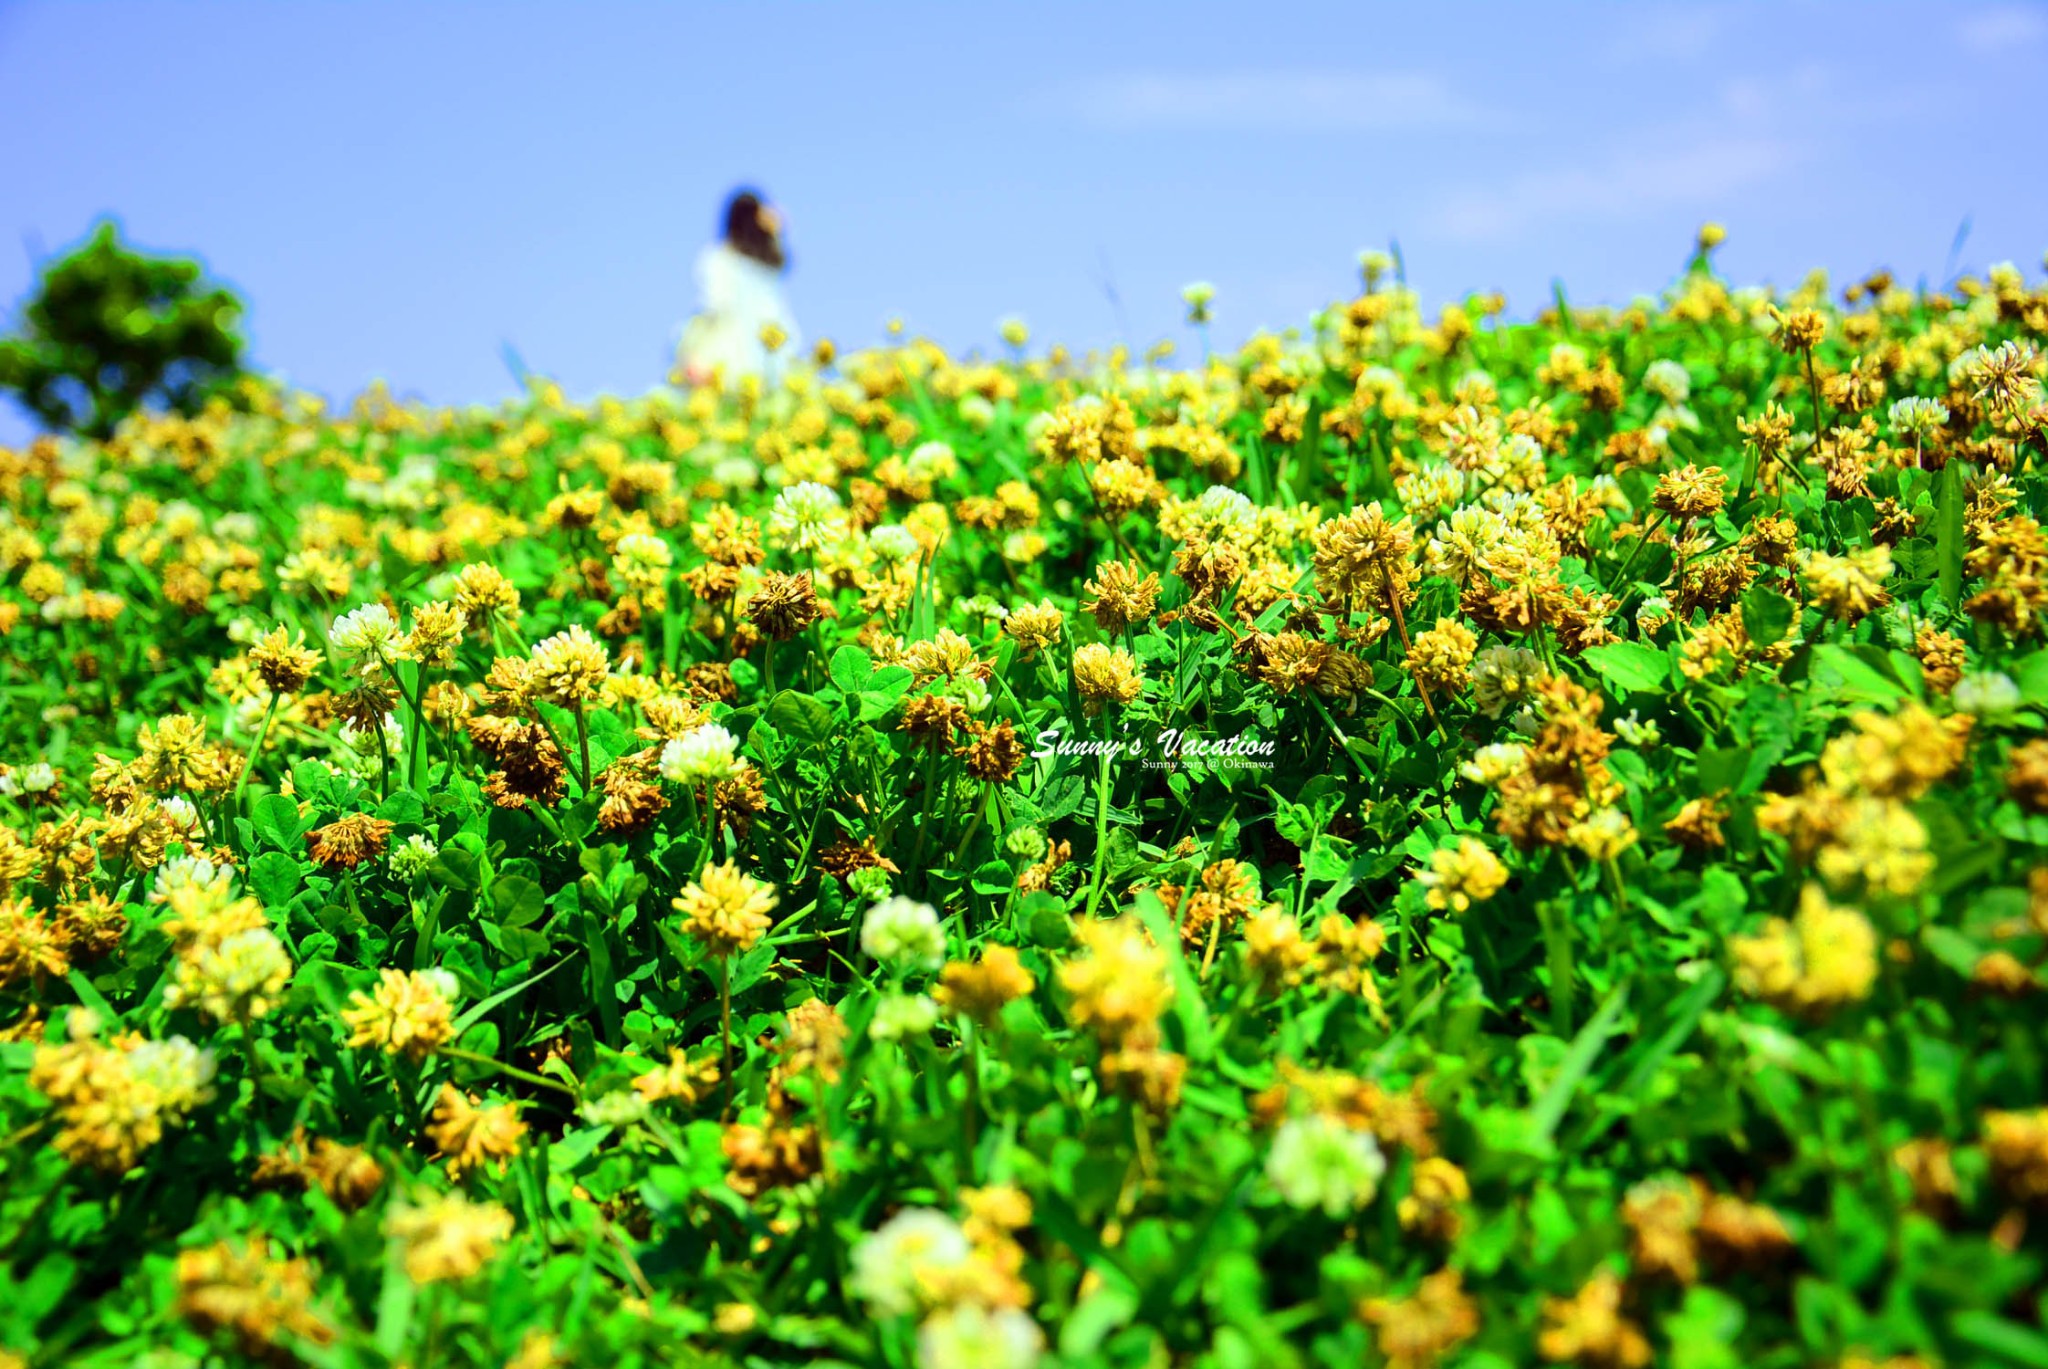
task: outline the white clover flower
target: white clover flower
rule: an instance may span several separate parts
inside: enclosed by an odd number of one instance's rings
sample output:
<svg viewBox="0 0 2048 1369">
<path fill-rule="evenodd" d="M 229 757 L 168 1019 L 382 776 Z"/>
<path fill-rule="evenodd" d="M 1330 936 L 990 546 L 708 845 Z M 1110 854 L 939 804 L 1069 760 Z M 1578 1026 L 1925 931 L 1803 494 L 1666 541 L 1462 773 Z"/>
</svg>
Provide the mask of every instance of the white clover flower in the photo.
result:
<svg viewBox="0 0 2048 1369">
<path fill-rule="evenodd" d="M 900 524 L 884 524 L 871 529 L 868 534 L 869 546 L 883 562 L 893 564 L 915 559 L 920 555 L 921 548 L 914 534 Z"/>
<path fill-rule="evenodd" d="M 614 562 L 628 579 L 640 577 L 658 580 L 673 564 L 673 553 L 667 542 L 661 538 L 643 533 L 629 533 L 619 538 L 614 548 Z"/>
<path fill-rule="evenodd" d="M 1181 289 L 1181 297 L 1188 307 L 1190 322 L 1207 322 L 1210 316 L 1210 306 L 1215 298 L 1216 288 L 1211 282 L 1197 281 L 1188 284 Z"/>
<path fill-rule="evenodd" d="M 1642 383 L 1643 388 L 1674 406 L 1683 404 L 1690 395 L 1690 376 L 1683 365 L 1671 359 L 1658 359 L 1650 364 L 1645 373 Z"/>
<path fill-rule="evenodd" d="M 722 782 L 731 778 L 737 770 L 738 739 L 727 729 L 715 723 L 705 723 L 683 737 L 669 741 L 661 752 L 658 765 L 661 775 L 672 782 L 687 785 Z"/>
<path fill-rule="evenodd" d="M 578 1109 L 582 1118 L 593 1125 L 620 1128 L 628 1126 L 645 1118 L 649 1112 L 649 1105 L 646 1099 L 636 1092 L 629 1089 L 614 1091 L 585 1101 Z"/>
<path fill-rule="evenodd" d="M 913 449 L 906 461 L 906 470 L 913 480 L 922 481 L 941 479 L 957 473 L 958 465 L 953 448 L 947 443 L 935 440 L 924 442 Z"/>
<path fill-rule="evenodd" d="M 1596 501 L 1603 507 L 1611 511 L 1626 512 L 1631 508 L 1629 500 L 1616 479 L 1611 474 L 1595 475 L 1585 488 L 1584 497 Z"/>
<path fill-rule="evenodd" d="M 222 541 L 249 544 L 256 542 L 261 537 L 261 525 L 255 516 L 246 512 L 236 511 L 220 515 L 213 523 L 214 536 Z"/>
<path fill-rule="evenodd" d="M 1947 423 L 1950 415 L 1946 406 L 1938 400 L 1920 396 L 1909 396 L 1895 401 L 1888 409 L 1888 418 L 1895 433 L 1921 438 L 1925 438 Z"/>
<path fill-rule="evenodd" d="M 197 944 L 180 956 L 171 984 L 166 987 L 164 1001 L 169 1008 L 191 1007 L 218 1022 L 244 1022 L 262 1018 L 275 1008 L 294 967 L 282 942 L 273 931 L 266 927 L 235 932 L 215 942 Z"/>
<path fill-rule="evenodd" d="M 939 1008 L 934 1000 L 924 994 L 889 994 L 878 1002 L 868 1030 L 870 1038 L 877 1041 L 898 1041 L 906 1037 L 920 1036 L 931 1031 L 939 1019 Z"/>
<path fill-rule="evenodd" d="M 170 826 L 181 835 L 189 839 L 202 831 L 202 823 L 198 809 L 190 800 L 180 796 L 171 796 L 160 800 L 160 807 Z"/>
<path fill-rule="evenodd" d="M 1042 1356 L 1045 1343 L 1042 1331 L 1027 1313 L 1015 1308 L 986 1309 L 969 1301 L 934 1313 L 919 1329 L 917 1344 L 917 1369 L 1035 1369 Z"/>
<path fill-rule="evenodd" d="M 1370 1202 L 1386 1169 L 1386 1160 L 1373 1136 L 1321 1114 L 1287 1119 L 1276 1131 L 1265 1168 L 1269 1180 L 1287 1203 L 1302 1210 L 1320 1207 L 1331 1218 L 1346 1216 Z"/>
<path fill-rule="evenodd" d="M 1396 489 L 1404 509 L 1416 512 L 1427 512 L 1453 503 L 1462 495 L 1464 480 L 1462 473 L 1444 463 L 1432 462 L 1398 477 Z"/>
<path fill-rule="evenodd" d="M 1502 441 L 1498 458 L 1499 472 L 1498 478 L 1540 485 L 1545 479 L 1543 450 L 1534 438 L 1524 433 L 1512 433 Z M 1541 506 L 1534 496 L 1523 494 L 1521 498 L 1540 511 Z M 1526 521 L 1530 515 L 1519 515 Z"/>
<path fill-rule="evenodd" d="M 358 779 L 367 779 L 378 775 L 382 766 L 377 753 L 378 737 L 366 729 L 359 729 L 353 722 L 343 722 L 338 735 L 344 749 L 335 759 L 345 772 Z M 404 755 L 404 730 L 393 713 L 385 713 L 380 731 L 386 762 L 398 762 Z"/>
<path fill-rule="evenodd" d="M 1009 615 L 1008 608 L 990 596 L 983 594 L 978 594 L 956 602 L 953 608 L 968 618 L 993 622 L 998 625 L 1006 622 Z"/>
<path fill-rule="evenodd" d="M 958 409 L 961 419 L 971 427 L 983 432 L 993 424 L 996 412 L 994 405 L 986 396 L 978 393 L 970 393 L 959 400 Z"/>
<path fill-rule="evenodd" d="M 1034 863 L 1042 858 L 1047 848 L 1047 839 L 1042 831 L 1035 827 L 1023 826 L 1011 830 L 1004 838 L 1004 847 L 1010 854 L 1023 857 Z"/>
<path fill-rule="evenodd" d="M 48 762 L 39 761 L 30 764 L 22 770 L 19 781 L 22 792 L 33 794 L 44 793 L 54 788 L 57 782 L 56 772 Z"/>
<path fill-rule="evenodd" d="M 1568 841 L 1591 859 L 1603 861 L 1611 860 L 1637 843 L 1638 835 L 1627 815 L 1618 808 L 1608 807 L 1596 810 L 1586 818 L 1571 825 L 1566 835 Z"/>
<path fill-rule="evenodd" d="M 1660 595 L 1647 597 L 1639 606 L 1635 615 L 1636 621 L 1640 625 L 1646 622 L 1662 623 L 1669 620 L 1673 611 L 1672 604 L 1668 598 Z"/>
<path fill-rule="evenodd" d="M 1458 377 L 1453 386 L 1453 397 L 1456 402 L 1474 404 L 1489 402 L 1498 395 L 1498 385 L 1496 379 L 1483 368 L 1474 367 L 1467 370 Z"/>
<path fill-rule="evenodd" d="M 231 730 L 234 735 L 252 736 L 261 725 L 272 697 L 270 691 L 257 682 L 256 691 L 231 704 L 233 726 Z"/>
<path fill-rule="evenodd" d="M 2031 346 L 2017 339 L 2007 339 L 1994 348 L 1987 345 L 1980 345 L 1964 353 L 1951 364 L 1949 373 L 1952 380 L 1964 380 L 1976 386 L 1974 397 L 1999 403 L 2021 398 L 2038 390 L 2038 382 L 2029 373 L 2035 359 L 2035 352 Z M 1996 316 L 1997 302 L 1989 296 L 1982 298 L 1991 300 L 1991 312 Z"/>
<path fill-rule="evenodd" d="M 1498 568 L 1514 530 L 1503 516 L 1494 510 L 1476 505 L 1467 505 L 1455 509 L 1430 537 L 1424 548 L 1423 561 L 1426 572 L 1464 584 L 1480 573 Z"/>
<path fill-rule="evenodd" d="M 412 884 L 424 873 L 427 866 L 439 853 L 439 847 L 422 834 L 414 833 L 405 842 L 392 848 L 387 858 L 388 865 L 394 878 L 405 884 Z"/>
<path fill-rule="evenodd" d="M 945 936 L 936 911 L 931 905 L 896 895 L 875 904 L 864 917 L 861 932 L 862 951 L 878 962 L 906 969 L 936 970 L 945 962 Z"/>
<path fill-rule="evenodd" d="M 437 465 L 432 457 L 424 453 L 415 453 L 404 460 L 397 472 L 382 480 L 350 479 L 345 486 L 350 497 L 375 507 L 421 509 L 432 502 L 438 477 Z"/>
<path fill-rule="evenodd" d="M 1527 763 L 1527 750 L 1519 743 L 1503 742 L 1486 745 L 1477 749 L 1469 760 L 1461 764 L 1460 772 L 1465 778 L 1484 785 L 1493 786 L 1524 769 Z"/>
<path fill-rule="evenodd" d="M 1008 562 L 1029 563 L 1045 548 L 1042 535 L 1027 531 L 1015 531 L 1006 535 L 1002 544 L 1002 555 Z"/>
<path fill-rule="evenodd" d="M 1640 720 L 1636 711 L 1632 710 L 1626 718 L 1616 719 L 1614 723 L 1615 732 L 1627 745 L 1639 748 L 1655 746 L 1661 741 L 1661 733 L 1654 720 L 1644 721 Z"/>
<path fill-rule="evenodd" d="M 1535 652 L 1520 647 L 1494 646 L 1480 651 L 1474 658 L 1471 673 L 1471 687 L 1474 704 L 1489 718 L 1499 718 L 1509 707 L 1526 699 L 1543 672 L 1542 662 Z"/>
<path fill-rule="evenodd" d="M 445 969 L 437 967 L 422 971 L 416 972 L 418 979 L 426 981 L 445 1001 L 452 1004 L 460 1000 L 461 994 L 460 982 L 453 973 Z"/>
<path fill-rule="evenodd" d="M 365 669 L 375 666 L 379 657 L 388 660 L 398 657 L 402 634 L 397 619 L 381 604 L 366 604 L 335 620 L 330 631 L 330 644 L 336 653 L 344 657 L 357 658 Z"/>
<path fill-rule="evenodd" d="M 1240 491 L 1224 485 L 1212 485 L 1198 498 L 1197 507 L 1200 518 L 1206 523 L 1248 528 L 1256 522 L 1258 512 L 1256 504 Z"/>
<path fill-rule="evenodd" d="M 2000 720 L 2017 711 L 2023 701 L 2019 686 L 2010 676 L 2000 672 L 1976 672 L 1963 675 L 1952 690 L 1951 699 L 1957 711 L 1988 720 Z"/>
<path fill-rule="evenodd" d="M 888 871 L 876 866 L 868 866 L 854 871 L 847 879 L 848 891 L 857 897 L 870 901 L 878 901 L 889 896 L 890 879 Z"/>
<path fill-rule="evenodd" d="M 148 902 L 167 905 L 178 893 L 192 891 L 205 903 L 216 904 L 226 901 L 231 896 L 233 872 L 202 856 L 186 855 L 171 858 L 159 866 L 148 896 Z"/>
<path fill-rule="evenodd" d="M 1524 534 L 1548 530 L 1548 514 L 1540 500 L 1526 491 L 1497 486 L 1486 492 L 1483 498 L 1484 506 L 1496 512 L 1515 530 Z M 1503 453 L 1507 448 L 1507 443 L 1503 443 Z"/>
<path fill-rule="evenodd" d="M 251 645 L 262 635 L 262 628 L 252 617 L 240 616 L 230 622 L 227 629 L 227 634 L 231 642 L 244 647 Z"/>
<path fill-rule="evenodd" d="M 1405 391 L 1405 382 L 1398 372 L 1384 365 L 1371 365 L 1362 370 L 1355 384 L 1355 390 L 1361 394 L 1368 394 L 1383 398 L 1390 395 L 1398 395 Z"/>
<path fill-rule="evenodd" d="M 760 483 L 760 466 L 752 459 L 740 456 L 727 456 L 713 463 L 709 472 L 710 480 L 727 489 L 738 491 L 752 490 Z"/>
<path fill-rule="evenodd" d="M 829 487 L 814 481 L 803 481 L 789 487 L 777 495 L 770 513 L 770 527 L 795 550 L 806 551 L 820 548 L 836 538 L 843 521 L 839 496 Z"/>
<path fill-rule="evenodd" d="M 934 1275 L 941 1278 L 960 1270 L 973 1256 L 973 1248 L 959 1224 L 941 1211 L 913 1206 L 899 1212 L 877 1230 L 862 1237 L 851 1252 L 848 1290 L 867 1303 L 871 1315 L 880 1317 L 908 1315 L 918 1308 L 922 1289 Z"/>
<path fill-rule="evenodd" d="M 217 1062 L 212 1050 L 199 1048 L 182 1035 L 162 1041 L 142 1040 L 127 1049 L 125 1055 L 131 1078 L 148 1086 L 158 1099 L 158 1110 L 177 1117 L 209 1099 Z"/>
<path fill-rule="evenodd" d="M 994 696 L 985 683 L 971 676 L 959 676 L 946 681 L 942 688 L 942 692 L 958 700 L 972 715 L 981 716 L 992 706 Z"/>
<path fill-rule="evenodd" d="M 1548 365 L 1552 370 L 1565 371 L 1583 370 L 1588 364 L 1588 356 L 1583 348 L 1575 344 L 1564 342 L 1553 343 L 1548 355 Z"/>
</svg>

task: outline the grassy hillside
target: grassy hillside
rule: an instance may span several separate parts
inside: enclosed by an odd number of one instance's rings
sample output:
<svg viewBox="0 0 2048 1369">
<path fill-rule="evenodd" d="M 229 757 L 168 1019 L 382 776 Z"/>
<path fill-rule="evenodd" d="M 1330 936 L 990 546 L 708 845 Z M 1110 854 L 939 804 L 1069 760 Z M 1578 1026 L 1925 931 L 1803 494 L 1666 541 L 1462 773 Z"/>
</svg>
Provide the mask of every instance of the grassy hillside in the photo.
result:
<svg viewBox="0 0 2048 1369">
<path fill-rule="evenodd" d="M 2048 951 L 2048 536 L 2041 360 L 2048 294 L 2008 267 L 1932 296 L 1881 279 L 1776 297 L 1716 279 L 1711 244 L 1654 303 L 1507 323 L 1496 299 L 1430 312 L 1379 273 L 1305 329 L 1179 369 L 1128 356 L 956 359 L 927 344 L 793 359 L 774 383 L 573 404 L 547 383 L 500 409 L 433 410 L 373 392 L 345 411 L 253 386 L 241 412 L 133 420 L 110 441 L 0 451 L 0 789 L 0 1365 L 1060 1365 L 1877 1366 L 2047 1363 L 2043 960 Z"/>
</svg>

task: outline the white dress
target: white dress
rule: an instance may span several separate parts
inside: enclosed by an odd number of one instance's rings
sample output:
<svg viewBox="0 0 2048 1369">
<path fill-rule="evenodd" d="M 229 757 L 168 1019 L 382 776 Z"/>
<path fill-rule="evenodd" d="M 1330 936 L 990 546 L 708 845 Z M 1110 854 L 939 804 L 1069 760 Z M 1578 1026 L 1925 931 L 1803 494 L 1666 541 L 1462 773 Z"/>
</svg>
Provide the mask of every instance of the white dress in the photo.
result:
<svg viewBox="0 0 2048 1369">
<path fill-rule="evenodd" d="M 701 305 L 700 312 L 682 327 L 679 350 L 684 368 L 694 378 L 705 381 L 715 371 L 728 386 L 746 375 L 773 376 L 796 353 L 802 342 L 778 270 L 719 242 L 705 248 L 698 256 L 695 269 Z M 787 337 L 779 350 L 771 354 L 760 338 L 763 325 L 773 322 Z"/>
</svg>

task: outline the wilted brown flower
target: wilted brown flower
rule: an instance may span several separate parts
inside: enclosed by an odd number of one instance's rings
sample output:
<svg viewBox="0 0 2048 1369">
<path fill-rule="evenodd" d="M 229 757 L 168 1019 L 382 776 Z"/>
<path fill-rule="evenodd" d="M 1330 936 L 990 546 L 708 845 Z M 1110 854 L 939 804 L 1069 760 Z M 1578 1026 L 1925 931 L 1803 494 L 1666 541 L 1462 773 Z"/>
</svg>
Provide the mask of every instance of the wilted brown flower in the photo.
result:
<svg viewBox="0 0 2048 1369">
<path fill-rule="evenodd" d="M 202 1332 L 232 1332 L 242 1353 L 256 1360 L 281 1362 L 287 1359 L 282 1337 L 288 1336 L 324 1346 L 335 1338 L 334 1328 L 312 1310 L 315 1292 L 312 1265 L 298 1258 L 274 1259 L 269 1254 L 267 1237 L 252 1234 L 240 1249 L 225 1241 L 210 1246 L 189 1248 L 180 1253 L 176 1262 L 177 1314 Z"/>
<path fill-rule="evenodd" d="M 726 1128 L 720 1145 L 728 1163 L 727 1185 L 740 1195 L 751 1198 L 771 1189 L 796 1186 L 818 1171 L 821 1159 L 819 1136 L 815 1127 L 771 1125 L 764 1127 L 736 1123 Z"/>
<path fill-rule="evenodd" d="M 315 862 L 330 869 L 351 869 L 386 853 L 394 823 L 362 814 L 350 814 L 305 835 L 310 855 Z"/>
<path fill-rule="evenodd" d="M 1652 500 L 1655 507 L 1675 517 L 1686 520 L 1711 517 L 1721 509 L 1725 500 L 1726 472 L 1718 468 L 1701 469 L 1690 464 L 1659 478 Z"/>
<path fill-rule="evenodd" d="M 990 727 L 971 721 L 966 724 L 971 740 L 954 749 L 970 775 L 987 783 L 1002 784 L 1012 780 L 1027 755 L 1013 725 L 1005 719 Z"/>
<path fill-rule="evenodd" d="M 1539 1335 L 1538 1348 L 1547 1360 L 1602 1369 L 1639 1369 L 1652 1361 L 1652 1348 L 1638 1324 L 1621 1314 L 1623 1285 L 1611 1270 L 1601 1269 L 1572 1298 L 1544 1298 L 1543 1315 L 1547 1324 Z"/>
<path fill-rule="evenodd" d="M 1376 1328 L 1377 1347 L 1391 1369 L 1431 1369 L 1449 1350 L 1479 1334 L 1480 1324 L 1477 1304 L 1463 1290 L 1461 1272 L 1447 1268 L 1425 1277 L 1412 1295 L 1402 1298 L 1375 1297 L 1362 1301 L 1357 1312 L 1363 1321 Z"/>
<path fill-rule="evenodd" d="M 748 596 L 742 612 L 765 636 L 774 641 L 788 641 L 821 618 L 831 615 L 830 606 L 820 601 L 811 577 L 806 574 L 785 574 L 769 571 L 763 574 L 760 586 Z"/>
<path fill-rule="evenodd" d="M 1158 573 L 1146 573 L 1136 562 L 1110 561 L 1098 567 L 1094 577 L 1084 585 L 1084 590 L 1093 597 L 1080 606 L 1091 614 L 1104 632 L 1113 635 L 1149 621 L 1155 611 L 1161 585 Z"/>
<path fill-rule="evenodd" d="M 250 648 L 249 659 L 266 686 L 276 694 L 297 693 L 319 667 L 323 659 L 320 652 L 305 647 L 303 632 L 289 637 L 285 628 L 280 627 L 260 638 Z"/>
</svg>

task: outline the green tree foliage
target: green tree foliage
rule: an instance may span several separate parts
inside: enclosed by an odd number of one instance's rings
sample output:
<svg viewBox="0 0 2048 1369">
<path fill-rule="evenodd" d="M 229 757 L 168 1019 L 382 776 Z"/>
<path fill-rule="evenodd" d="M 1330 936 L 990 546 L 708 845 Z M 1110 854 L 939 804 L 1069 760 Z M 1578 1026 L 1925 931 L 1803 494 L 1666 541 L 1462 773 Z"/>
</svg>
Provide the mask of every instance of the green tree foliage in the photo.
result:
<svg viewBox="0 0 2048 1369">
<path fill-rule="evenodd" d="M 244 307 L 232 290 L 206 278 L 198 261 L 147 255 L 131 250 L 112 222 L 101 222 L 84 245 L 49 265 L 22 315 L 19 333 L 0 342 L 0 385 L 49 427 L 105 438 L 125 416 L 148 403 L 190 412 L 240 371 L 244 342 L 236 328 Z"/>
</svg>

